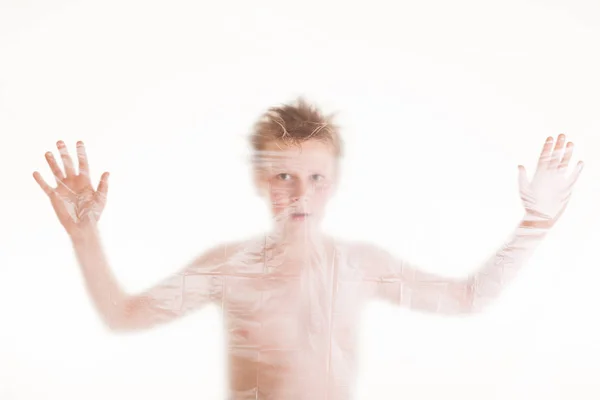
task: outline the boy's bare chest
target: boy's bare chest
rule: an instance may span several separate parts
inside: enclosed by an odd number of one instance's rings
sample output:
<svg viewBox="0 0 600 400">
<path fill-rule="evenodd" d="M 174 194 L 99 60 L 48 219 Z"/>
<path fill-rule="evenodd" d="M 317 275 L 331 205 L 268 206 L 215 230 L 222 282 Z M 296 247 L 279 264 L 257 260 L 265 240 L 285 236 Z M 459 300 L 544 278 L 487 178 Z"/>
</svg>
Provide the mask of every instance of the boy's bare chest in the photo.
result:
<svg viewBox="0 0 600 400">
<path fill-rule="evenodd" d="M 338 266 L 330 264 L 317 266 L 297 265 L 285 265 L 281 268 L 260 273 L 228 277 L 224 283 L 222 305 L 229 336 L 229 347 L 238 346 L 265 350 L 304 349 L 326 346 L 333 340 L 342 344 L 349 340 L 363 298 L 360 285 L 355 282 L 344 280 L 338 272 Z"/>
</svg>

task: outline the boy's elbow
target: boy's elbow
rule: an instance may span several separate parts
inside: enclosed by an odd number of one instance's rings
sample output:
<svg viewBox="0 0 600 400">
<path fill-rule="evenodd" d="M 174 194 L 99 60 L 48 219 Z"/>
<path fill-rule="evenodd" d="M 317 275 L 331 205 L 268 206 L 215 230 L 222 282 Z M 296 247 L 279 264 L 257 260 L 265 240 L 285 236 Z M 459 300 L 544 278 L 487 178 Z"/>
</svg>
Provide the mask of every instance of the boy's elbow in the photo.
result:
<svg viewBox="0 0 600 400">
<path fill-rule="evenodd" d="M 135 331 L 146 330 L 173 320 L 185 314 L 181 309 L 170 309 L 162 307 L 158 307 L 146 296 L 140 295 L 138 296 L 132 296 L 128 297 L 122 301 L 120 306 L 116 308 L 110 317 L 104 320 L 106 326 L 109 331 L 117 333 L 122 333 Z"/>
<path fill-rule="evenodd" d="M 113 311 L 108 317 L 104 319 L 104 324 L 107 330 L 113 333 L 123 333 L 138 330 L 141 328 L 139 321 L 141 312 L 138 301 L 137 303 L 133 297 L 128 297 L 117 307 Z"/>
<path fill-rule="evenodd" d="M 114 316 L 103 320 L 105 329 L 112 333 L 120 333 L 127 332 L 133 330 L 133 324 L 128 319 L 126 315 L 123 315 L 118 317 Z"/>
<path fill-rule="evenodd" d="M 482 295 L 475 290 L 475 279 L 471 277 L 460 283 L 460 292 L 464 295 L 460 296 L 459 314 L 465 316 L 473 316 L 482 313 L 493 299 L 488 297 L 480 296 Z"/>
<path fill-rule="evenodd" d="M 105 321 L 104 326 L 107 331 L 111 333 L 121 333 L 127 331 L 122 323 L 118 323 L 114 321 Z"/>
<path fill-rule="evenodd" d="M 465 303 L 461 308 L 461 314 L 464 315 L 472 316 L 480 314 L 486 310 L 490 304 L 491 300 L 484 300 L 478 296 L 472 295 L 468 299 Z"/>
</svg>

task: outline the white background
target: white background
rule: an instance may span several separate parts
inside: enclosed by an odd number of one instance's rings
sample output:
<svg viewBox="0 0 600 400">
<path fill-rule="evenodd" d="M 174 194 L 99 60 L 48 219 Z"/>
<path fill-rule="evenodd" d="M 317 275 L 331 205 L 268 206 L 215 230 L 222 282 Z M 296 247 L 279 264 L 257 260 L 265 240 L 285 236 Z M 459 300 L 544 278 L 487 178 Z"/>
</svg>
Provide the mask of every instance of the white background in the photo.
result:
<svg viewBox="0 0 600 400">
<path fill-rule="evenodd" d="M 487 313 L 466 319 L 426 316 L 381 304 L 369 307 L 361 327 L 359 399 L 599 399 L 600 344 L 598 279 L 600 144 L 600 7 L 596 1 L 421 1 L 387 2 L 232 0 L 217 2 L 177 1 L 82 1 L 0 0 L 0 192 L 0 399 L 223 399 L 225 385 L 223 332 L 217 308 L 208 308 L 170 325 L 140 333 L 113 336 L 102 326 L 87 295 L 69 242 L 47 199 L 30 175 L 36 169 L 53 182 L 43 156 L 61 138 L 73 151 L 76 139 L 86 141 L 95 184 L 103 170 L 111 171 L 109 202 L 101 223 L 104 244 L 116 276 L 126 289 L 136 293 L 174 272 L 200 252 L 218 242 L 244 237 L 268 227 L 268 214 L 252 189 L 246 162 L 246 137 L 255 118 L 268 107 L 304 94 L 327 112 L 338 112 L 347 146 L 342 186 L 326 222 L 329 231 L 344 237 L 374 241 L 430 271 L 459 277 L 475 269 L 502 244 L 522 215 L 517 183 L 517 165 L 523 163 L 531 175 L 545 137 L 563 132 L 577 145 L 573 159 L 587 162 L 566 214 L 517 279 Z"/>
</svg>

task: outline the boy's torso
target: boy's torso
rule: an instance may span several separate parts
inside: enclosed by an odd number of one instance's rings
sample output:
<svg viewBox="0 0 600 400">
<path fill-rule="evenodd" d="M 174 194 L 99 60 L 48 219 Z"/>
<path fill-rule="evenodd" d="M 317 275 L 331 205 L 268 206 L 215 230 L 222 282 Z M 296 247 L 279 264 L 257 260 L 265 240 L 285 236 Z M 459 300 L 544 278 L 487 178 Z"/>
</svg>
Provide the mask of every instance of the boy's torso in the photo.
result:
<svg viewBox="0 0 600 400">
<path fill-rule="evenodd" d="M 243 244 L 219 270 L 220 302 L 225 318 L 228 352 L 231 399 L 349 399 L 355 375 L 355 343 L 356 327 L 361 309 L 369 292 L 369 285 L 365 283 L 363 267 L 349 257 L 348 246 L 329 240 L 323 243 L 307 243 L 293 251 L 283 252 L 279 249 L 270 249 L 268 244 L 255 240 Z"/>
</svg>

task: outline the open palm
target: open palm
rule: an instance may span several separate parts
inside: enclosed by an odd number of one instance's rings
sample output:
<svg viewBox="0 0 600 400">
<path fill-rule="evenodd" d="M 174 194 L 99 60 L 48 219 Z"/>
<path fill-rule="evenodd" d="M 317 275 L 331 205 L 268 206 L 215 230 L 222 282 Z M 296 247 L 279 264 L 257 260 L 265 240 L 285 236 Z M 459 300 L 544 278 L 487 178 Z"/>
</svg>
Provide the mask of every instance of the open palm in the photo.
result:
<svg viewBox="0 0 600 400">
<path fill-rule="evenodd" d="M 59 166 L 51 151 L 46 153 L 46 159 L 55 178 L 57 186 L 53 188 L 45 182 L 40 173 L 35 171 L 32 176 L 48 196 L 59 220 L 69 234 L 74 234 L 83 223 L 91 221 L 98 221 L 106 203 L 108 187 L 108 172 L 103 173 L 96 191 L 92 186 L 89 173 L 89 166 L 83 142 L 77 141 L 77 152 L 79 168 L 77 173 L 64 141 L 58 141 L 57 145 L 64 168 L 64 173 Z"/>
<path fill-rule="evenodd" d="M 583 162 L 579 161 L 573 172 L 569 175 L 566 174 L 573 151 L 574 144 L 570 142 L 565 145 L 566 139 L 564 134 L 559 134 L 555 144 L 553 136 L 547 138 L 538 161 L 537 169 L 531 181 L 527 178 L 525 169 L 521 164 L 519 168 L 519 184 L 521 198 L 528 214 L 540 220 L 544 220 L 552 224 L 558 219 L 565 209 L 571 196 L 572 189 L 583 168 Z"/>
</svg>

